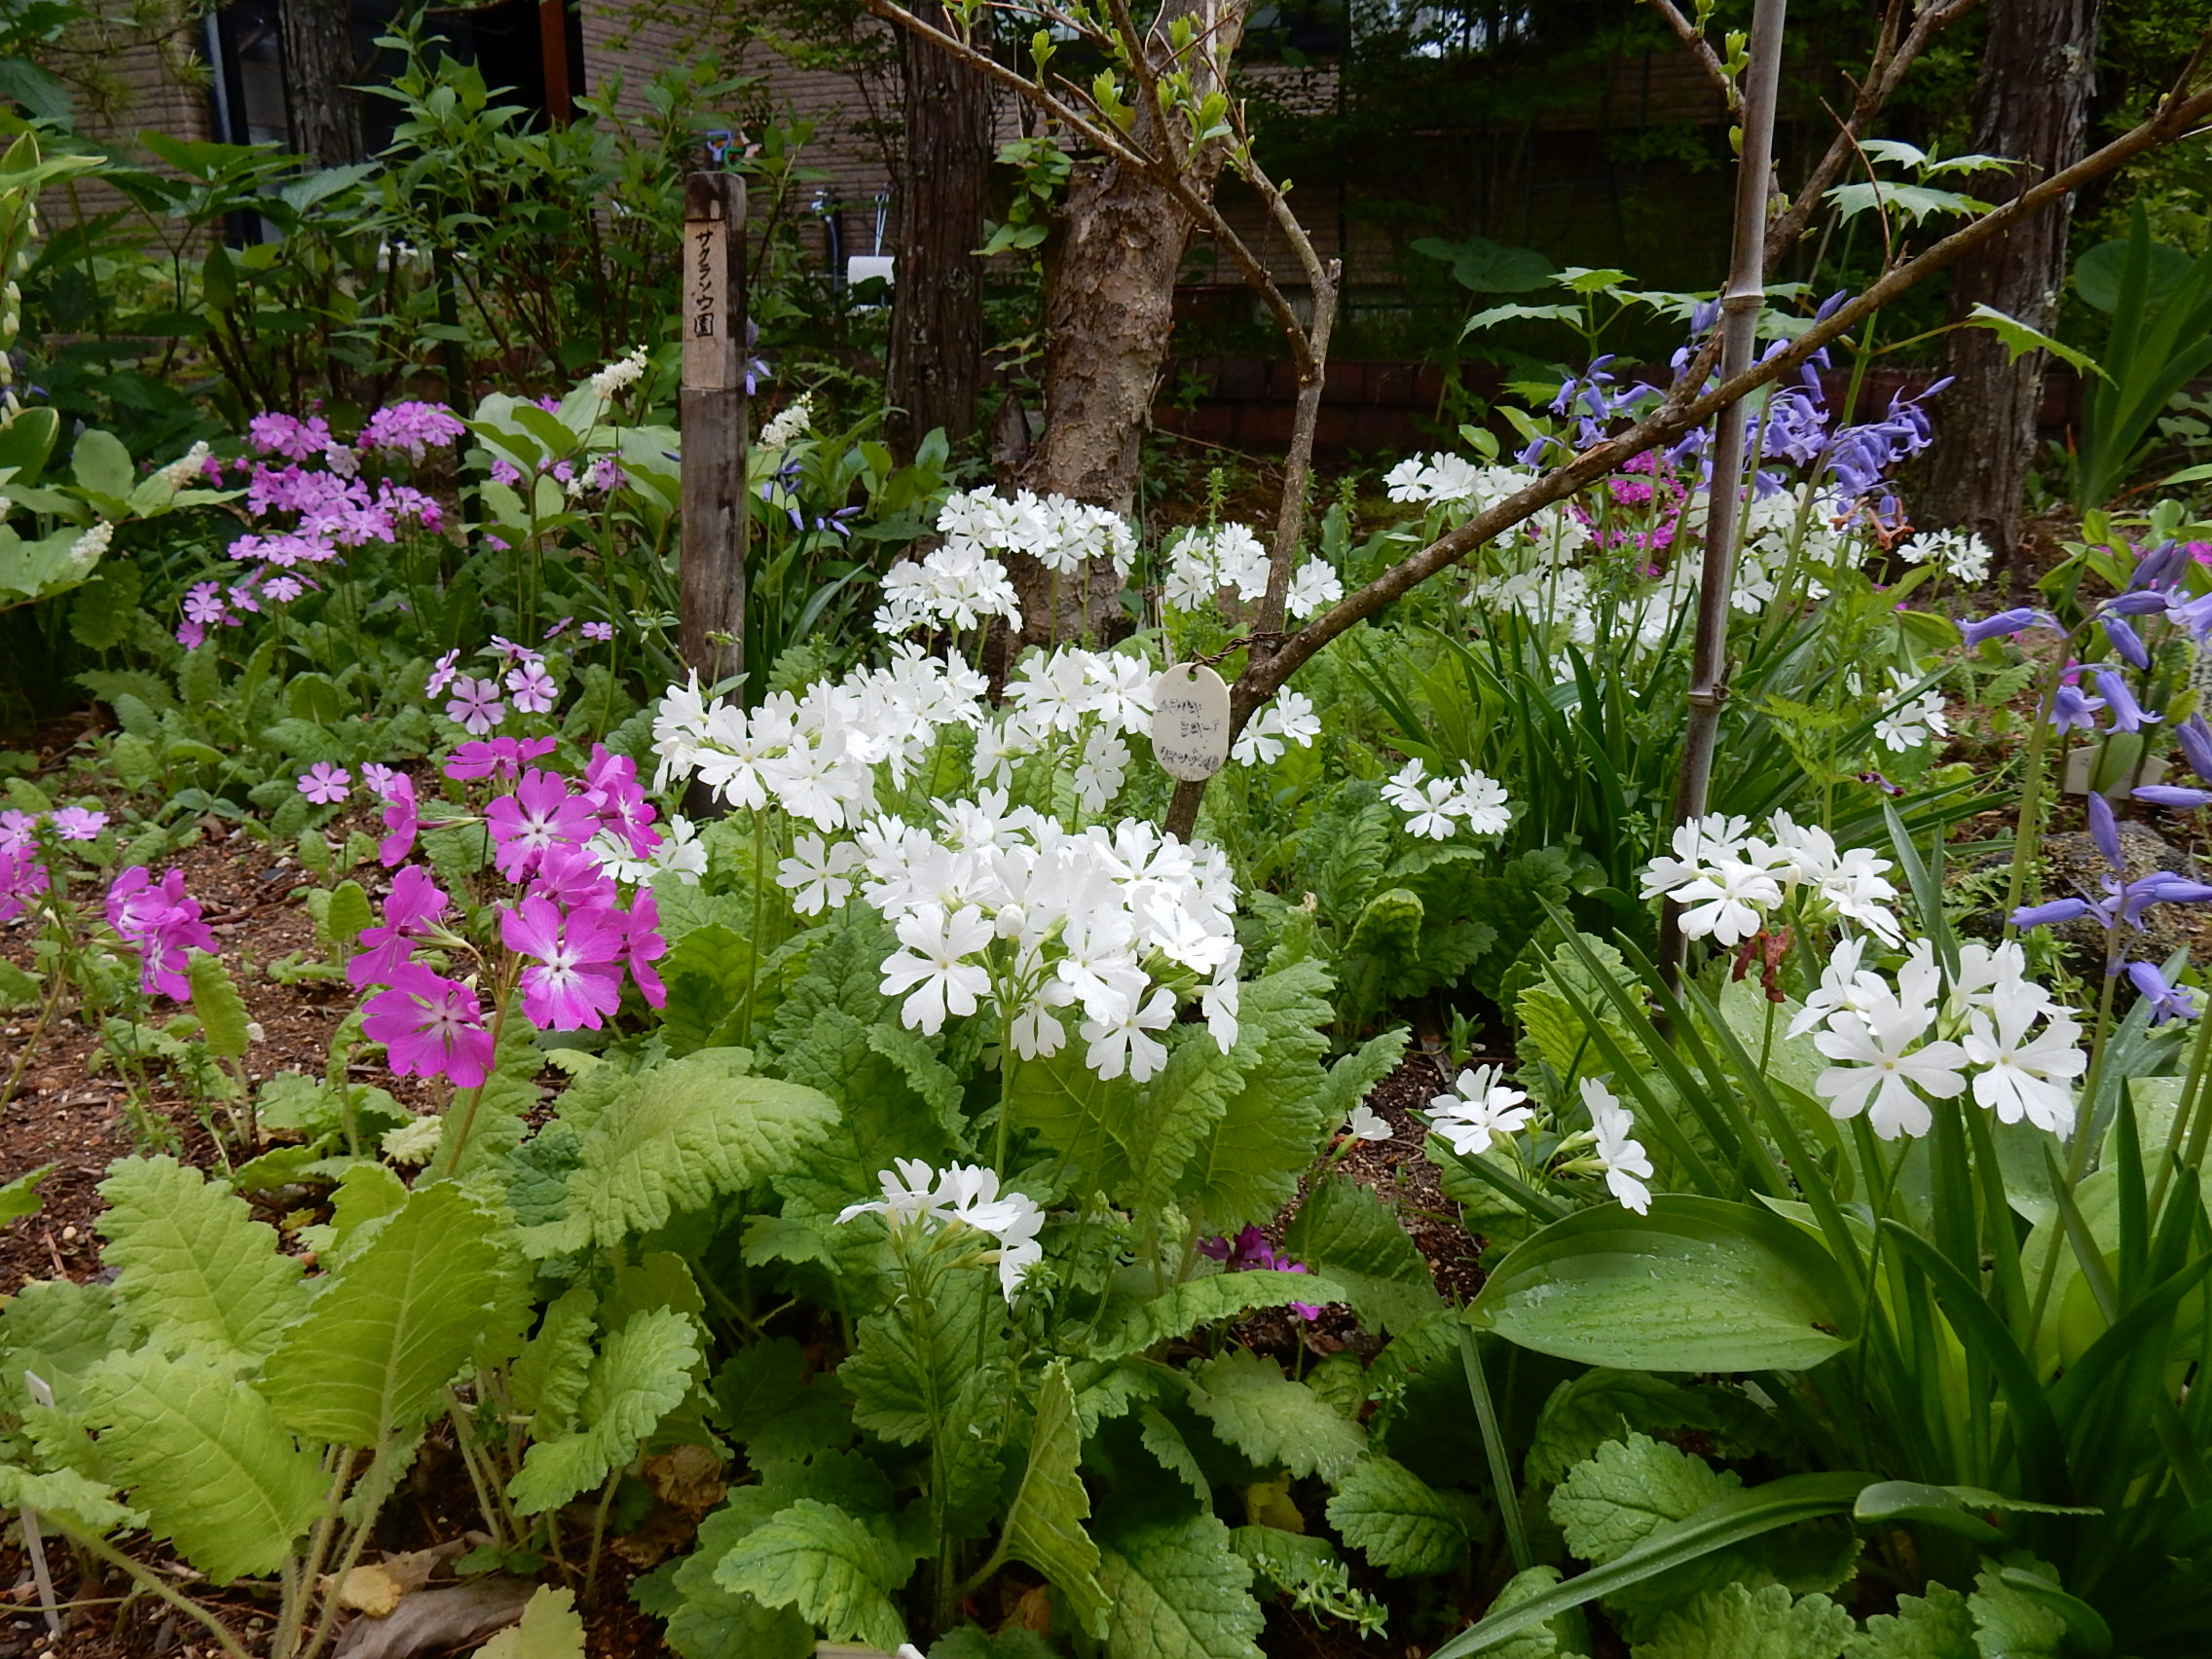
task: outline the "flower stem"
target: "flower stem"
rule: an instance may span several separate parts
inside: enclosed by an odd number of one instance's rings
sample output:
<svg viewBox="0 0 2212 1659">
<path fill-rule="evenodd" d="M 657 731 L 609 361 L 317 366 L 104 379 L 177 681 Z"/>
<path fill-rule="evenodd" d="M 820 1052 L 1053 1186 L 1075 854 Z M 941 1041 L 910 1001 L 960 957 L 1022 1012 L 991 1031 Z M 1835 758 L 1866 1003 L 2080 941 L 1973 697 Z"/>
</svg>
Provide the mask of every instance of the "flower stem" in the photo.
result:
<svg viewBox="0 0 2212 1659">
<path fill-rule="evenodd" d="M 2017 931 L 2011 919 L 2022 903 L 2028 867 L 2040 839 L 2045 777 L 2045 759 L 2057 693 L 2072 652 L 2073 638 L 2070 634 L 2054 656 L 2040 695 L 2024 765 L 2012 858 L 2003 923 L 2005 937 L 2014 937 Z"/>
<path fill-rule="evenodd" d="M 1461 1357 L 1511 1557 L 1517 1572 L 1527 1570 L 1534 1561 L 1494 1406 L 1480 1356 L 1476 1333 L 1462 1322 L 1458 1334 Z"/>
</svg>

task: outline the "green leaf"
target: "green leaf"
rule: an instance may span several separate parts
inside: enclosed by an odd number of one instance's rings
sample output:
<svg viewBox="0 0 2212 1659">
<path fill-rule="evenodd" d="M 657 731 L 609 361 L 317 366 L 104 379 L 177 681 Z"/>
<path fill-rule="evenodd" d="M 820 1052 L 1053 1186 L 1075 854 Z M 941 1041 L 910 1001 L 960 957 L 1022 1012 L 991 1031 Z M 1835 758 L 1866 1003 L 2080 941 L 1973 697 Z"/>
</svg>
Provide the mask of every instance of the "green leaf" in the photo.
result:
<svg viewBox="0 0 2212 1659">
<path fill-rule="evenodd" d="M 597 1298 L 587 1285 L 574 1285 L 547 1307 L 540 1327 L 514 1361 L 507 1382 L 508 1399 L 515 1412 L 530 1417 L 529 1431 L 534 1440 L 547 1440 L 569 1429 L 591 1374 Z"/>
<path fill-rule="evenodd" d="M 36 1214 L 42 1206 L 43 1200 L 36 1189 L 58 1165 L 49 1162 L 15 1178 L 0 1187 L 0 1225 Z"/>
<path fill-rule="evenodd" d="M 1209 1422 L 1217 1435 L 1261 1469 L 1285 1468 L 1298 1478 L 1317 1474 L 1332 1479 L 1357 1461 L 1366 1450 L 1361 1430 L 1319 1398 L 1307 1384 L 1285 1378 L 1277 1364 L 1246 1349 L 1235 1349 L 1202 1365 L 1193 1374 L 1190 1400 L 1193 1411 Z"/>
<path fill-rule="evenodd" d="M 98 1224 L 108 1242 L 102 1260 L 118 1271 L 117 1289 L 128 1314 L 165 1352 L 194 1349 L 242 1365 L 267 1357 L 297 1319 L 305 1304 L 298 1261 L 279 1253 L 276 1231 L 253 1219 L 249 1207 L 225 1185 L 162 1156 L 119 1161 L 98 1189 L 108 1207 Z"/>
<path fill-rule="evenodd" d="M 1089 1350 L 1091 1357 L 1109 1360 L 1124 1358 L 1187 1336 L 1201 1326 L 1242 1315 L 1256 1309 L 1281 1307 L 1296 1303 L 1349 1301 L 1349 1293 L 1327 1276 L 1257 1270 L 1214 1274 L 1187 1280 L 1142 1306 Z"/>
<path fill-rule="evenodd" d="M 716 1570 L 733 1544 L 767 1521 L 786 1499 L 756 1486 L 734 1492 L 729 1502 L 702 1522 L 693 1553 L 678 1565 L 668 1583 L 680 1604 L 667 1617 L 666 1641 L 682 1659 L 812 1659 L 815 1646 L 810 1624 L 791 1607 L 767 1608 L 750 1596 L 731 1593 L 717 1583 Z"/>
<path fill-rule="evenodd" d="M 1712 1198 L 1669 1194 L 1655 1198 L 1645 1218 L 1610 1205 L 1580 1211 L 1545 1228 L 1510 1252 L 1470 1308 L 1470 1321 L 1527 1347 L 1578 1362 L 1628 1369 L 1697 1372 L 1807 1369 L 1853 1345 L 1861 1320 L 1852 1289 L 1821 1243 L 1763 1207 Z"/>
<path fill-rule="evenodd" d="M 118 438 L 96 427 L 80 433 L 72 450 L 73 476 L 78 486 L 89 494 L 111 499 L 119 504 L 128 500 L 133 488 L 133 469 L 129 451 Z"/>
<path fill-rule="evenodd" d="M 1549 1512 L 1563 1530 L 1568 1549 L 1581 1558 L 1603 1566 L 1673 1524 L 1684 1520 L 1741 1488 L 1740 1480 L 1734 1473 L 1714 1470 L 1705 1460 L 1633 1431 L 1626 1439 L 1605 1442 L 1592 1458 L 1574 1467 L 1552 1494 Z"/>
<path fill-rule="evenodd" d="M 1340 1284 L 1363 1322 L 1379 1332 L 1397 1334 L 1444 1305 L 1426 1261 L 1393 1212 L 1363 1183 L 1340 1176 L 1317 1182 L 1284 1235 L 1284 1252 Z"/>
<path fill-rule="evenodd" d="M 2109 382 L 2112 378 L 2086 351 L 2066 345 L 1984 303 L 1976 302 L 1966 320 L 1970 325 L 1982 327 L 1997 335 L 2009 352 L 2009 361 L 2015 362 L 2023 355 L 2034 350 L 2047 351 L 2081 373 L 2094 375 Z"/>
<path fill-rule="evenodd" d="M 747 937 L 730 927 L 711 922 L 682 934 L 659 966 L 668 992 L 663 1011 L 663 1027 L 672 1055 L 684 1055 L 735 1035 L 725 1029 L 741 1008 L 756 965 Z"/>
<path fill-rule="evenodd" d="M 1211 1484 L 1181 1431 L 1159 1408 L 1146 1402 L 1137 1408 L 1140 1442 L 1167 1473 L 1182 1481 L 1201 1504 L 1210 1502 Z"/>
<path fill-rule="evenodd" d="M 1984 1659 L 2055 1659 L 2078 1653 L 2103 1655 L 2112 1652 L 2113 1638 L 2103 1619 L 2087 1604 L 2062 1591 L 2047 1566 L 2034 1571 L 2020 1567 L 1991 1565 L 1976 1575 L 1976 1590 L 1967 1598 L 1976 1625 L 1975 1641 Z"/>
<path fill-rule="evenodd" d="M 113 1354 L 86 1377 L 82 1418 L 97 1434 L 90 1458 L 93 1470 L 146 1510 L 149 1528 L 217 1584 L 275 1572 L 322 1508 L 327 1478 L 317 1458 L 287 1434 L 267 1399 L 221 1365 L 200 1358 L 170 1359 L 150 1348 Z"/>
<path fill-rule="evenodd" d="M 714 1579 L 724 1591 L 751 1596 L 766 1607 L 793 1606 L 833 1641 L 861 1641 L 888 1652 L 905 1641 L 905 1629 L 893 1596 L 910 1573 L 914 1556 L 886 1532 L 832 1506 L 802 1497 L 736 1543 L 717 1567 Z"/>
<path fill-rule="evenodd" d="M 1064 1361 L 1048 1366 L 1040 1384 L 1028 1464 L 1008 1514 L 1003 1547 L 1006 1555 L 1035 1567 L 1056 1589 L 1079 1624 L 1100 1638 L 1107 1635 L 1109 1604 L 1097 1579 L 1099 1551 L 1084 1528 L 1091 1509 L 1080 1472 L 1082 1442 Z"/>
<path fill-rule="evenodd" d="M 851 1441 L 855 1432 L 851 1409 L 830 1375 L 810 1376 L 808 1354 L 791 1338 L 779 1337 L 743 1347 L 716 1376 L 714 1392 L 722 1424 L 731 1438 L 746 1449 L 754 1465 L 802 1457 Z"/>
<path fill-rule="evenodd" d="M 117 1501 L 106 1488 L 81 1474 L 65 1469 L 41 1474 L 18 1465 L 0 1462 L 0 1510 L 12 1514 L 25 1506 L 50 1519 L 88 1534 L 100 1535 L 122 1527 L 137 1528 L 146 1524 L 144 1515 Z"/>
<path fill-rule="evenodd" d="M 265 1365 L 263 1387 L 281 1420 L 307 1438 L 343 1446 L 371 1447 L 423 1423 L 441 1403 L 444 1388 L 472 1358 L 482 1365 L 500 1361 L 499 1337 L 517 1324 L 511 1280 L 501 1262 L 492 1216 L 457 1185 L 443 1183 L 418 1189 L 327 1278 L 304 1316 L 292 1323 Z"/>
<path fill-rule="evenodd" d="M 1254 1641 L 1265 1624 L 1261 1609 L 1250 1594 L 1251 1569 L 1232 1547 L 1229 1530 L 1209 1512 L 1174 1521 L 1154 1521 L 1118 1530 L 1103 1545 L 1100 1581 L 1114 1611 L 1106 1651 L 1109 1659 L 1263 1659 Z"/>
<path fill-rule="evenodd" d="M 530 1598 L 517 1624 L 498 1633 L 478 1649 L 473 1659 L 583 1659 L 586 1651 L 583 1620 L 573 1605 L 573 1592 L 542 1584 Z"/>
<path fill-rule="evenodd" d="M 343 962 L 345 955 L 350 955 L 359 935 L 373 923 L 373 917 L 366 895 L 358 882 L 348 878 L 332 889 L 323 927 L 327 941 Z"/>
<path fill-rule="evenodd" d="M 189 953 L 187 975 L 194 1012 L 200 1018 L 208 1051 L 219 1058 L 236 1059 L 244 1056 L 251 1042 L 247 1010 L 220 958 L 197 947 Z"/>
<path fill-rule="evenodd" d="M 697 1329 L 691 1317 L 669 1309 L 640 1310 L 608 1340 L 593 1367 L 576 1410 L 584 1426 L 575 1432 L 532 1445 L 507 1491 L 520 1513 L 531 1516 L 561 1506 L 583 1493 L 597 1491 L 612 1474 L 628 1466 L 648 1435 L 688 1394 L 701 1350 Z"/>
<path fill-rule="evenodd" d="M 1630 1429 L 1653 1434 L 1687 1427 L 1709 1436 L 1721 1456 L 1784 1452 L 1783 1440 L 1769 1415 L 1743 1393 L 1716 1386 L 1685 1387 L 1646 1373 L 1598 1368 L 1560 1384 L 1546 1402 L 1533 1432 L 1524 1465 L 1525 1479 L 1531 1488 L 1554 1485 L 1574 1465 L 1592 1456 L 1604 1442 L 1620 1439 Z"/>
<path fill-rule="evenodd" d="M 1837 186 L 1826 192 L 1825 199 L 1832 204 L 1842 222 L 1860 213 L 1876 208 L 1904 215 L 1916 224 L 1931 214 L 1938 212 L 1968 214 L 1987 211 L 1989 204 L 1963 194 L 1917 185 L 1885 181 L 1856 183 Z"/>
<path fill-rule="evenodd" d="M 1788 1590 L 1777 1584 L 1751 1590 L 1739 1583 L 1701 1594 L 1685 1606 L 1662 1617 L 1649 1641 L 1637 1645 L 1637 1659 L 1835 1659 L 1856 1630 L 1852 1616 L 1823 1595 L 1793 1600 Z"/>
<path fill-rule="evenodd" d="M 1877 1614 L 1866 1618 L 1864 1630 L 1844 1644 L 1843 1659 L 1982 1659 L 1974 1641 L 1975 1622 L 1966 1598 L 1942 1585 L 1931 1583 L 1922 1597 L 1899 1597 L 1897 1614 Z"/>
<path fill-rule="evenodd" d="M 1490 1650 L 1495 1659 L 1561 1659 L 1565 1656 L 1583 1656 L 1590 1652 L 1587 1623 L 1579 1608 L 1568 1608 L 1540 1625 L 1524 1630 Z M 1490 1608 L 1493 1617 L 1550 1592 L 1561 1582 L 1561 1570 L 1551 1566 L 1535 1566 L 1516 1573 L 1501 1590 Z"/>
<path fill-rule="evenodd" d="M 558 1225 L 557 1249 L 612 1244 L 633 1232 L 651 1231 L 680 1211 L 703 1208 L 720 1195 L 745 1192 L 767 1178 L 793 1168 L 806 1150 L 826 1139 L 838 1118 L 831 1100 L 810 1088 L 749 1075 L 753 1054 L 743 1049 L 715 1049 L 664 1063 L 639 1074 L 583 1135 L 576 1168 L 569 1178 L 569 1215 Z"/>
<path fill-rule="evenodd" d="M 1564 1079 L 1600 1074 L 1609 1069 L 1603 1049 L 1595 1044 L 1589 1024 L 1576 1007 L 1596 1013 L 1598 1022 L 1632 1065 L 1643 1059 L 1643 1051 L 1606 990 L 1571 941 L 1562 941 L 1545 961 L 1540 975 L 1516 997 L 1515 1013 L 1523 1028 L 1524 1053 L 1531 1051 Z M 1604 966 L 1609 977 L 1641 1007 L 1647 994 L 1617 950 L 1603 940 L 1584 934 L 1580 946 Z"/>
<path fill-rule="evenodd" d="M 1341 1480 L 1327 1507 L 1327 1518 L 1343 1538 L 1393 1576 L 1441 1574 L 1456 1569 L 1466 1559 L 1471 1541 L 1462 1514 L 1452 1502 L 1404 1466 L 1383 1456 L 1365 1458 Z"/>
<path fill-rule="evenodd" d="M 931 1646 L 926 1659 L 1058 1659 L 1058 1651 L 1041 1636 L 1023 1626 L 1008 1624 L 993 1635 L 973 1624 L 958 1627 Z"/>
</svg>

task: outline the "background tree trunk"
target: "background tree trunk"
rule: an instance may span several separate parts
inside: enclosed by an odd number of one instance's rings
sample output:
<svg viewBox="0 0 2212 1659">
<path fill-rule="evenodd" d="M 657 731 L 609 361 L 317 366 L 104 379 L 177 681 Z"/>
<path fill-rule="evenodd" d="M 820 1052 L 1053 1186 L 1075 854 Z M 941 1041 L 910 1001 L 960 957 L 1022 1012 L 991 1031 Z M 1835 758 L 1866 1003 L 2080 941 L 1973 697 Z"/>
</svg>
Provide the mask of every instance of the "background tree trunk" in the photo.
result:
<svg viewBox="0 0 2212 1659">
<path fill-rule="evenodd" d="M 1135 499 L 1141 439 L 1170 346 L 1176 278 L 1197 221 L 1161 183 L 1095 158 L 1076 167 L 1045 253 L 1044 430 L 1021 462 L 1019 483 L 1040 493 L 1053 492 L 1128 514 Z M 1054 619 L 1051 575 L 1033 560 L 1016 557 L 1010 570 L 1024 609 L 1024 644 L 1105 631 L 1112 623 L 1121 583 L 1111 571 L 1094 571 L 1087 593 L 1064 581 Z M 1161 41 L 1179 17 L 1214 26 L 1215 60 L 1226 64 L 1242 37 L 1245 0 L 1164 0 L 1150 40 Z M 1217 143 L 1191 154 L 1184 177 L 1200 197 L 1210 195 L 1225 159 Z M 1167 145 L 1151 100 L 1130 92 L 1138 113 L 1132 137 L 1147 153 L 1161 154 Z"/>
<path fill-rule="evenodd" d="M 324 168 L 361 161 L 365 142 L 359 94 L 352 87 L 360 73 L 353 42 L 350 0 L 281 0 L 281 26 L 286 91 L 295 147 Z"/>
<path fill-rule="evenodd" d="M 993 100 L 986 78 L 923 37 L 901 32 L 903 147 L 898 179 L 895 280 L 887 372 L 888 440 L 904 462 L 931 429 L 941 426 L 955 444 L 975 432 L 983 350 L 983 264 L 978 256 L 994 149 Z M 917 7 L 925 21 L 948 31 L 954 27 L 943 4 Z"/>
<path fill-rule="evenodd" d="M 2012 363 L 1998 338 L 1986 329 L 1962 329 L 1949 336 L 1946 369 L 1957 381 L 1938 402 L 1934 444 L 1922 462 L 1913 519 L 1925 527 L 1960 527 L 1978 532 L 2005 570 L 2016 555 L 2026 476 L 2035 455 L 2046 353 L 2029 352 Z M 1986 42 L 1975 93 L 1974 150 L 2025 163 L 2020 173 L 1972 175 L 1959 187 L 1983 200 L 2001 202 L 2083 156 L 2101 0 L 1990 0 Z M 2063 201 L 2005 235 L 1985 240 L 1955 267 L 1952 313 L 1955 321 L 1981 301 L 2046 333 L 2054 323 L 2067 270 L 2069 204 Z"/>
</svg>

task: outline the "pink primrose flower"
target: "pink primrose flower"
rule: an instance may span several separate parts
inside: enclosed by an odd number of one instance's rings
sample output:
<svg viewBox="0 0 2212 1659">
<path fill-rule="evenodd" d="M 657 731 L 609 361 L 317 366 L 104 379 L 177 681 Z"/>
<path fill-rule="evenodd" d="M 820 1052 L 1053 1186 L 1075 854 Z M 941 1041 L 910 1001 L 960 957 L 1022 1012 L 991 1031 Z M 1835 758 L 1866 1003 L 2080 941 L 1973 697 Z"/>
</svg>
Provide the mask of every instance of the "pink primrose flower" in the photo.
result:
<svg viewBox="0 0 2212 1659">
<path fill-rule="evenodd" d="M 415 865 L 400 868 L 384 903 L 384 925 L 366 928 L 360 936 L 360 948 L 346 966 L 350 981 L 357 987 L 396 983 L 402 969 L 407 967 L 414 947 L 430 935 L 450 908 L 450 899 L 427 871 Z"/>
<path fill-rule="evenodd" d="M 389 987 L 364 1003 L 362 1030 L 369 1039 L 386 1045 L 392 1071 L 401 1076 L 446 1076 L 459 1088 L 480 1087 L 492 1069 L 496 1050 L 477 997 L 466 985 L 414 964 L 402 965 Z"/>
<path fill-rule="evenodd" d="M 501 938 L 508 948 L 535 959 L 535 965 L 525 969 L 520 979 L 526 1014 L 542 1029 L 598 1029 L 620 1005 L 620 961 L 627 945 L 625 922 L 618 912 L 601 909 L 576 910 L 565 915 L 549 899 L 529 896 L 501 918 Z"/>
<path fill-rule="evenodd" d="M 314 804 L 333 805 L 345 800 L 350 793 L 351 778 L 348 770 L 328 762 L 316 762 L 296 780 L 299 793 Z"/>
<path fill-rule="evenodd" d="M 398 866 L 413 848 L 420 827 L 416 796 L 411 777 L 403 773 L 394 773 L 384 794 L 385 802 L 381 817 L 388 832 L 380 845 L 380 861 L 387 868 Z"/>
<path fill-rule="evenodd" d="M 453 682 L 453 696 L 445 705 L 445 717 L 476 737 L 494 730 L 505 718 L 505 706 L 499 699 L 499 687 L 496 680 L 461 677 Z"/>
<path fill-rule="evenodd" d="M 597 819 L 586 799 L 571 793 L 564 779 L 551 771 L 534 770 L 525 773 L 514 793 L 493 800 L 487 812 L 488 829 L 498 844 L 494 862 L 501 874 L 511 881 L 522 881 L 535 870 L 542 853 L 557 844 L 583 844 L 597 830 Z"/>
</svg>

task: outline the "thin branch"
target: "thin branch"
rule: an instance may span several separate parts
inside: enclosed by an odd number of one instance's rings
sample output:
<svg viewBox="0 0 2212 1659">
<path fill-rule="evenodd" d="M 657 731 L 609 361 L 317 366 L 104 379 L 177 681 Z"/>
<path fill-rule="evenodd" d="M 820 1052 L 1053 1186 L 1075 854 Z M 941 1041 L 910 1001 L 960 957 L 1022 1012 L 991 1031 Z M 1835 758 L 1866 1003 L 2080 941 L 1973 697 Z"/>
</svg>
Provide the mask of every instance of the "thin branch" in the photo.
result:
<svg viewBox="0 0 2212 1659">
<path fill-rule="evenodd" d="M 1671 0 L 1649 0 L 1649 4 L 1658 12 L 1721 94 L 1731 117 L 1737 115 L 1741 108 L 1741 96 L 1734 81 L 1699 27 L 1683 15 Z"/>
</svg>

